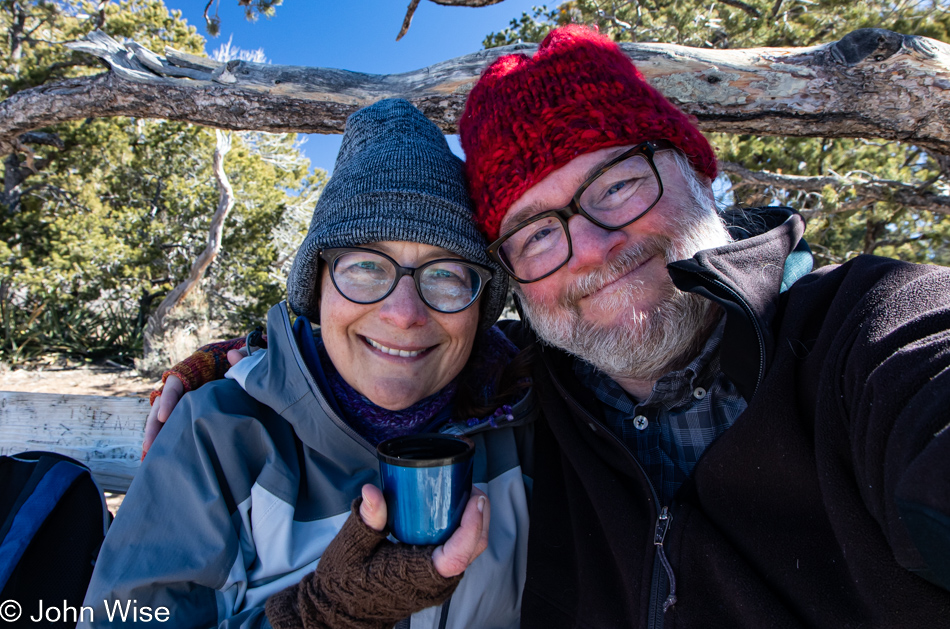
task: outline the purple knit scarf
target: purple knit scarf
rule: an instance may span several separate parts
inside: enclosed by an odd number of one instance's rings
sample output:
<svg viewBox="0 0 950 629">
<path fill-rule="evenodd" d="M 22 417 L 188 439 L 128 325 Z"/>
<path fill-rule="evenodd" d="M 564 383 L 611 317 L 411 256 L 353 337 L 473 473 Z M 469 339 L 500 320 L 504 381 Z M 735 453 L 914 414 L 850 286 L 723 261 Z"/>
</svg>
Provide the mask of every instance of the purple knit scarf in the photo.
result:
<svg viewBox="0 0 950 629">
<path fill-rule="evenodd" d="M 371 443 L 375 445 L 386 439 L 420 431 L 442 411 L 454 396 L 457 388 L 455 379 L 439 391 L 402 410 L 392 411 L 376 405 L 349 385 L 335 369 L 328 378 L 333 395 L 346 416 L 347 423 Z"/>
</svg>

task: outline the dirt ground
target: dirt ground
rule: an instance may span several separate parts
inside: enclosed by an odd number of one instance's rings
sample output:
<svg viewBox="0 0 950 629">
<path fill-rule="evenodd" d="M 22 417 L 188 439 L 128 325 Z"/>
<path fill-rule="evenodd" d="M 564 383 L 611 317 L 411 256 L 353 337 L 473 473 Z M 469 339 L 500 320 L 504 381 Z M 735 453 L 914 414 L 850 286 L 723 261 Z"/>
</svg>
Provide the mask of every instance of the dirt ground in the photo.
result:
<svg viewBox="0 0 950 629">
<path fill-rule="evenodd" d="M 74 395 L 122 396 L 127 397 L 148 396 L 152 389 L 160 384 L 160 379 L 145 377 L 133 369 L 126 369 L 109 365 L 68 365 L 64 366 L 50 366 L 27 369 L 11 369 L 0 365 L 0 390 L 9 391 L 48 393 L 58 393 Z"/>
</svg>

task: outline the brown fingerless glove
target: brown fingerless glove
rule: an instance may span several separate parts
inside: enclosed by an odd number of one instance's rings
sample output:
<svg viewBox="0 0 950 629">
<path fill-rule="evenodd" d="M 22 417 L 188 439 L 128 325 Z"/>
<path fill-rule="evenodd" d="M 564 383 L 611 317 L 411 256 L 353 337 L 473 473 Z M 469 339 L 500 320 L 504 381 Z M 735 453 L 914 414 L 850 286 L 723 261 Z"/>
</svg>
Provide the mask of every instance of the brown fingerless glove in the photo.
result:
<svg viewBox="0 0 950 629">
<path fill-rule="evenodd" d="M 463 575 L 446 578 L 437 573 L 432 558 L 433 546 L 417 546 L 394 544 L 386 539 L 386 533 L 373 530 L 362 521 L 358 511 L 362 498 L 353 501 L 350 515 L 321 558 L 316 571 L 298 584 L 271 596 L 267 601 L 265 611 L 273 629 L 389 629 L 397 622 L 415 612 L 444 602 L 457 587 Z"/>
</svg>

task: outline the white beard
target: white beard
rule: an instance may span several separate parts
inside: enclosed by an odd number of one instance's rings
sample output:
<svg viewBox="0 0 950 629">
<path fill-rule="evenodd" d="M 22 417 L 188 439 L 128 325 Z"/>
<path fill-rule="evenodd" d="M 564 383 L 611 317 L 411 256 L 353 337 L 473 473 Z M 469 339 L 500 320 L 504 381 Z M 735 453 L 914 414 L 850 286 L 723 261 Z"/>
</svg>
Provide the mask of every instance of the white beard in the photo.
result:
<svg viewBox="0 0 950 629">
<path fill-rule="evenodd" d="M 665 275 L 660 304 L 646 310 L 638 309 L 636 304 L 643 299 L 643 282 L 632 282 L 606 296 L 598 298 L 589 307 L 605 313 L 628 312 L 628 316 L 619 324 L 608 326 L 584 320 L 578 305 L 579 299 L 625 274 L 654 255 L 661 254 L 667 263 L 692 257 L 696 252 L 726 244 L 731 240 L 716 212 L 704 209 L 698 205 L 683 212 L 679 224 L 670 225 L 669 233 L 679 234 L 674 239 L 653 236 L 624 251 L 607 265 L 578 280 L 568 288 L 558 303 L 530 303 L 519 286 L 515 285 L 528 319 L 543 341 L 585 360 L 614 379 L 626 378 L 643 381 L 655 381 L 672 370 L 684 365 L 701 350 L 706 341 L 716 305 L 705 297 L 679 291 Z"/>
</svg>

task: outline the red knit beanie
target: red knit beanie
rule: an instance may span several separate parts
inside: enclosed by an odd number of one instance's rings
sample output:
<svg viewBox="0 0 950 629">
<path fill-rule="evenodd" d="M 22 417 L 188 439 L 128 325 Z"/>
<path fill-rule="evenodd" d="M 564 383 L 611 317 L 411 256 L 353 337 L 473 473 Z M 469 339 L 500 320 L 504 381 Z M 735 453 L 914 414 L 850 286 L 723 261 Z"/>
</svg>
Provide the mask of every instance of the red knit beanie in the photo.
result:
<svg viewBox="0 0 950 629">
<path fill-rule="evenodd" d="M 579 155 L 610 147 L 664 139 L 683 151 L 698 173 L 714 180 L 718 170 L 711 146 L 691 120 L 648 83 L 615 43 L 585 26 L 573 25 L 554 30 L 545 38 L 533 59 L 521 54 L 502 56 L 486 70 L 470 93 L 459 127 L 477 223 L 491 242 L 498 237 L 500 223 L 508 209 L 532 186 Z"/>
</svg>

